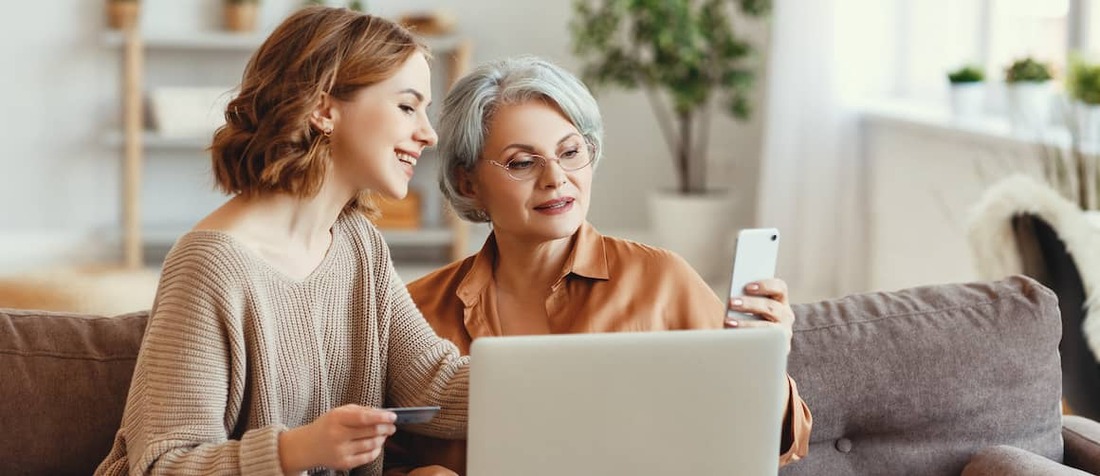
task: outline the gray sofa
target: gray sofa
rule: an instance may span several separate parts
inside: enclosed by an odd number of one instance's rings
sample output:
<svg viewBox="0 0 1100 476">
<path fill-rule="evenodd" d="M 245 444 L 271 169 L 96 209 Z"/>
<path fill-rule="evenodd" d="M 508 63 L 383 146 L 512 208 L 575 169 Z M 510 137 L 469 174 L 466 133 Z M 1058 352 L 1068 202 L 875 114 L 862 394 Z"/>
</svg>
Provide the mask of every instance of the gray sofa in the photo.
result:
<svg viewBox="0 0 1100 476">
<path fill-rule="evenodd" d="M 864 294 L 796 307 L 797 322 L 789 369 L 815 416 L 809 456 L 781 470 L 782 475 L 913 474 L 1085 474 L 1070 467 L 1100 473 L 1100 424 L 1087 419 L 1060 416 L 1059 321 L 1055 295 L 1029 278 L 1014 278 L 999 282 L 936 286 L 889 293 Z M 144 312 L 109 318 L 29 311 L 0 310 L 0 469 L 1 474 L 88 475 L 108 451 L 123 410 L 128 384 L 147 318 Z"/>
</svg>

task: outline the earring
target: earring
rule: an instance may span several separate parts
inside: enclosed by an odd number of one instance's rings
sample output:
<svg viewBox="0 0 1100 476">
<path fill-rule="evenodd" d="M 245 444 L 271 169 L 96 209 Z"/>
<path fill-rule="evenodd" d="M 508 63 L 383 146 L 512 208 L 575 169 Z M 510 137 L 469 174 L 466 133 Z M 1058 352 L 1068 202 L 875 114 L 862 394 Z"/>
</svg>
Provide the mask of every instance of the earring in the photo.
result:
<svg viewBox="0 0 1100 476">
<path fill-rule="evenodd" d="M 322 132 L 324 136 L 326 138 L 330 137 L 333 131 L 333 127 L 330 125 L 325 128 Z"/>
</svg>

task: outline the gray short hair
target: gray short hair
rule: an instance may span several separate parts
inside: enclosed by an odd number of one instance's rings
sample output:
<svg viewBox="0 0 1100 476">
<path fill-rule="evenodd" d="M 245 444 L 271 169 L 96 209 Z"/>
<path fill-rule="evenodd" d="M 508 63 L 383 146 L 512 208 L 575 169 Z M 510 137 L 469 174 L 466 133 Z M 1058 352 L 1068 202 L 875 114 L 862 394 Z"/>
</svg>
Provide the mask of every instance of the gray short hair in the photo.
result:
<svg viewBox="0 0 1100 476">
<path fill-rule="evenodd" d="M 532 100 L 543 100 L 555 105 L 596 149 L 593 167 L 598 163 L 602 153 L 603 123 L 596 101 L 588 89 L 577 77 L 560 67 L 540 58 L 529 56 L 520 56 L 483 64 L 457 82 L 444 100 L 438 131 L 440 137 L 438 149 L 442 162 L 439 175 L 440 190 L 460 217 L 473 222 L 488 222 L 489 218 L 485 212 L 477 207 L 476 203 L 459 192 L 458 170 L 473 172 L 481 155 L 488 132 L 487 124 L 496 110 L 503 105 L 519 104 Z"/>
</svg>

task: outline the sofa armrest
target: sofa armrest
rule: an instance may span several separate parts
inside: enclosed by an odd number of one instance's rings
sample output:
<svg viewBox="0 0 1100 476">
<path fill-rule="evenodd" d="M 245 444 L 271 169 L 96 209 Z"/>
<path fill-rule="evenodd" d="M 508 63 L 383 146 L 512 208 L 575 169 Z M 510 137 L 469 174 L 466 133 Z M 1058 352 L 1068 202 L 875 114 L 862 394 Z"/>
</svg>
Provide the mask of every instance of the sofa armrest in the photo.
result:
<svg viewBox="0 0 1100 476">
<path fill-rule="evenodd" d="M 1079 470 L 1063 465 L 1039 455 L 1015 447 L 1004 445 L 985 447 L 972 457 L 970 461 L 963 469 L 962 476 L 1011 475 L 1059 476 L 1084 475 L 1090 474 Z"/>
<path fill-rule="evenodd" d="M 1095 474 L 1100 474 L 1100 423 L 1083 417 L 1068 415 L 1063 417 L 1063 434 L 1065 454 L 1064 458 L 1067 465 Z"/>
</svg>

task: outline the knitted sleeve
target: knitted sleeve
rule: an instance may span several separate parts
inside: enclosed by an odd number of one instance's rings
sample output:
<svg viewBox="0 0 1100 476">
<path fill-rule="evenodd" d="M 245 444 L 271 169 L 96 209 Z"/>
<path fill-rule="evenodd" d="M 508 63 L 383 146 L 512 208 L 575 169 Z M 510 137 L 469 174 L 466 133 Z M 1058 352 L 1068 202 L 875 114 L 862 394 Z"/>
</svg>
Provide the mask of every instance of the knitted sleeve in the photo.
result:
<svg viewBox="0 0 1100 476">
<path fill-rule="evenodd" d="M 247 431 L 240 440 L 228 440 L 228 415 L 240 413 L 242 404 L 240 398 L 230 395 L 230 379 L 244 379 L 244 340 L 240 325 L 242 276 L 228 276 L 225 253 L 219 253 L 219 246 L 192 241 L 175 250 L 166 261 L 152 312 L 136 365 L 121 426 L 110 454 L 96 474 L 168 474 L 181 475 L 223 473 L 240 474 L 282 474 L 278 456 L 277 435 L 286 428 L 270 426 Z"/>
<path fill-rule="evenodd" d="M 453 343 L 438 336 L 426 321 L 415 305 L 394 268 L 388 249 L 377 230 L 371 226 L 371 241 L 375 252 L 375 274 L 381 281 L 378 287 L 384 294 L 381 299 L 382 321 L 388 325 L 388 343 L 387 404 L 394 406 L 441 406 L 441 413 L 429 423 L 409 427 L 410 431 L 436 437 L 455 439 L 465 438 L 466 431 L 468 394 L 468 357 L 462 356 Z"/>
</svg>

